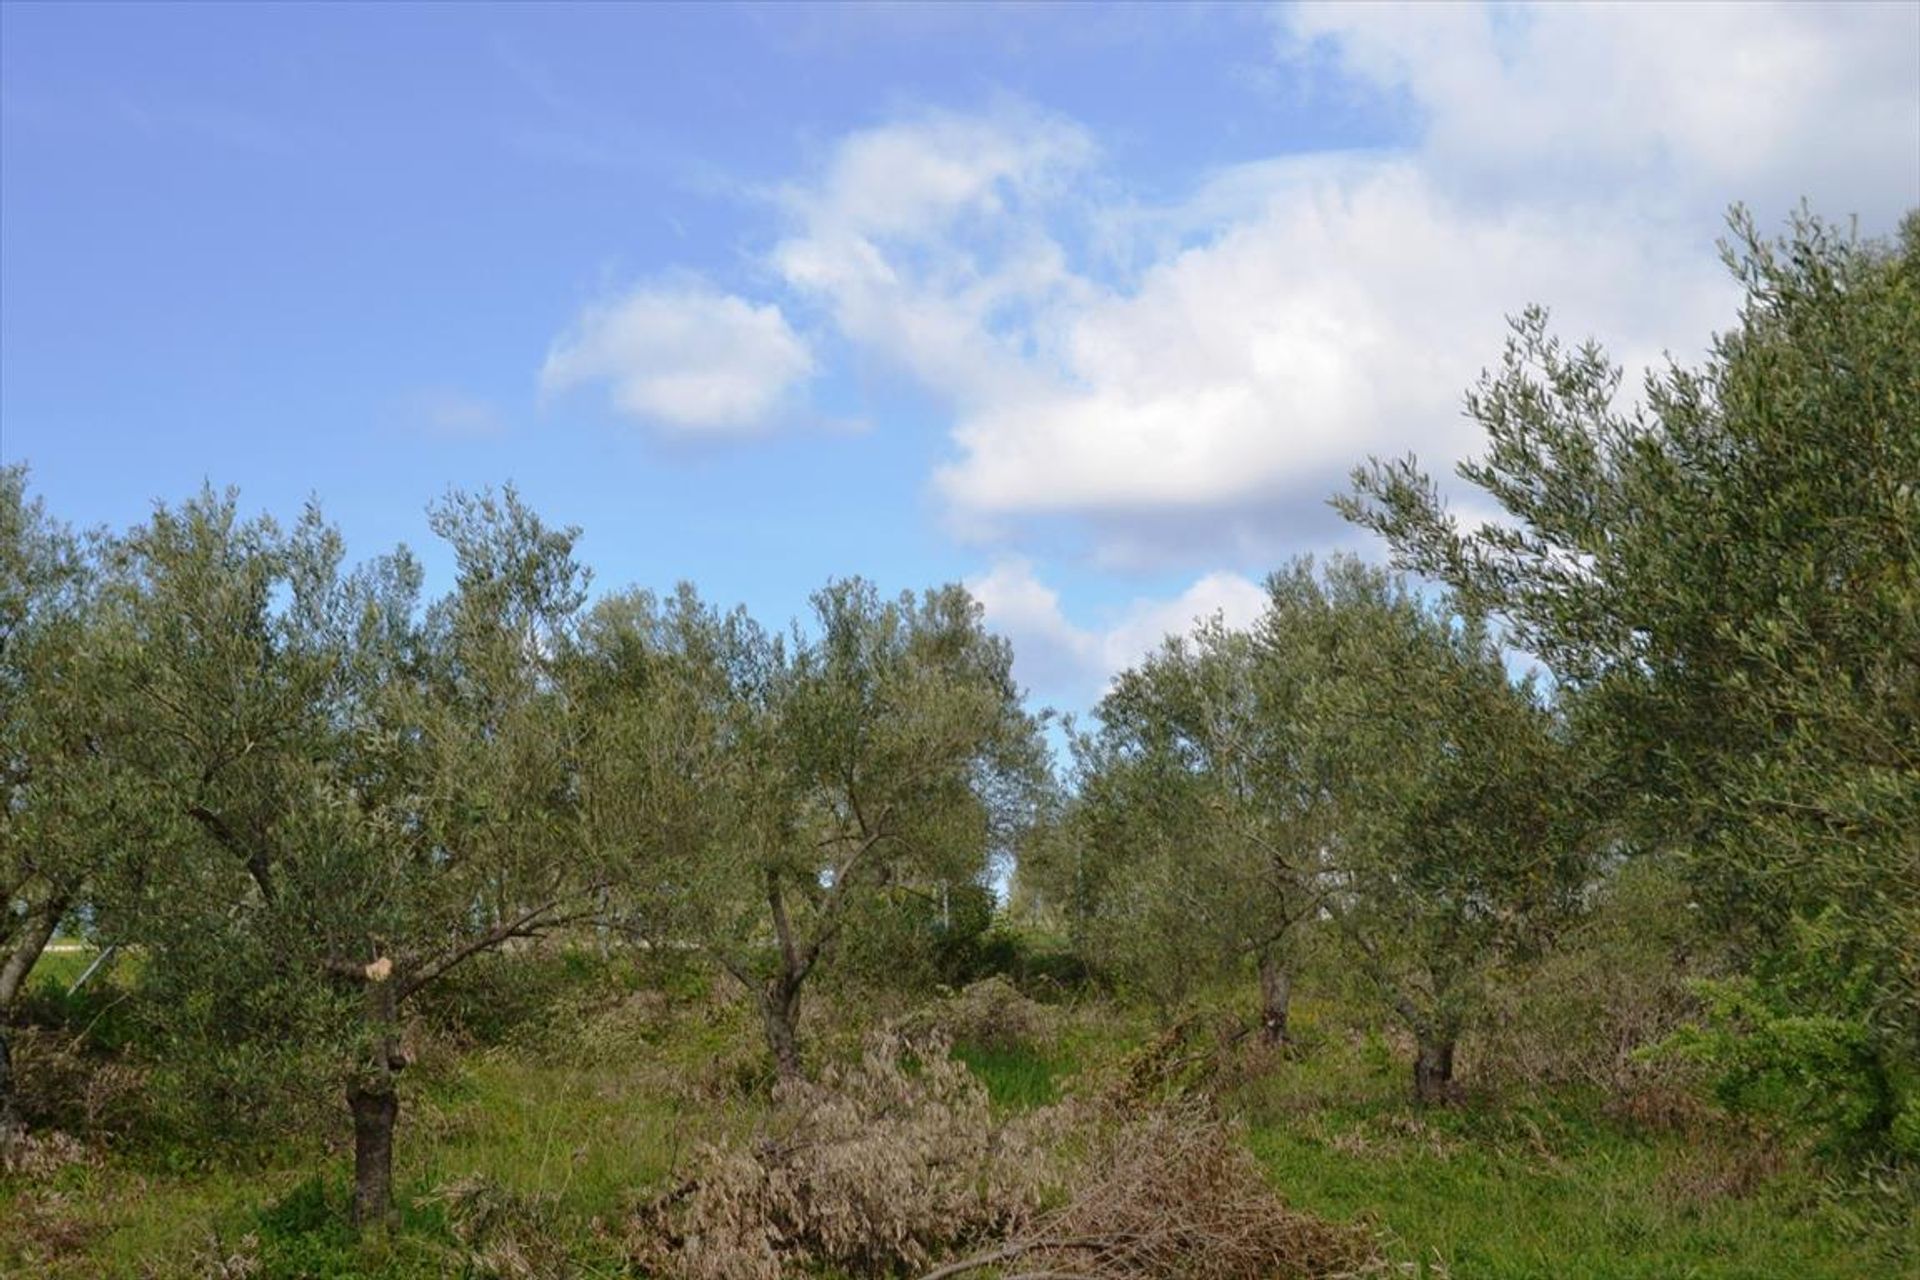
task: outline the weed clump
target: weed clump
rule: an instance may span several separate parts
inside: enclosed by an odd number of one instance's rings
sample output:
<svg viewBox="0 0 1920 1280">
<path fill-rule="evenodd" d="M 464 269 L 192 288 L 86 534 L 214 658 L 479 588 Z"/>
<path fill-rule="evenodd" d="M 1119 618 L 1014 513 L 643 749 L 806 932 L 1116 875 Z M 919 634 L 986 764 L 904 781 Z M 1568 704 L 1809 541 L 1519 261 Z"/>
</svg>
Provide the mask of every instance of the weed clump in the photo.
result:
<svg viewBox="0 0 1920 1280">
<path fill-rule="evenodd" d="M 463 1273 L 479 1280 L 535 1280 L 573 1274 L 573 1243 L 554 1196 L 519 1194 L 485 1177 L 467 1176 L 440 1186 L 429 1199 L 444 1210 L 447 1229 L 457 1244 Z"/>
</svg>

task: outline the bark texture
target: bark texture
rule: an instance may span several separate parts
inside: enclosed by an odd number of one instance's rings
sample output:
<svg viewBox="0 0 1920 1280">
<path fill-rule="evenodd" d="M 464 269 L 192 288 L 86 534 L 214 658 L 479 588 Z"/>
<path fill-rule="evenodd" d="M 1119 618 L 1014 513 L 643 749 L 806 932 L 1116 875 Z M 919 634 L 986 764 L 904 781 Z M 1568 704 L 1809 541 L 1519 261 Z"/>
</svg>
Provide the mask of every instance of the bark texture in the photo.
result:
<svg viewBox="0 0 1920 1280">
<path fill-rule="evenodd" d="M 1260 959 L 1259 972 L 1261 995 L 1261 1037 L 1264 1044 L 1277 1045 L 1288 1043 L 1290 1034 L 1289 1025 L 1292 973 L 1280 958 L 1270 953 L 1263 953 Z"/>
<path fill-rule="evenodd" d="M 355 1144 L 353 1223 L 357 1230 L 386 1224 L 392 1212 L 392 1145 L 399 1107 L 397 1095 L 389 1080 L 384 1088 L 356 1081 L 348 1090 L 348 1100 L 353 1119 Z"/>
<path fill-rule="evenodd" d="M 1453 1076 L 1455 1043 L 1453 1036 L 1437 1033 L 1425 1033 L 1418 1036 L 1418 1045 L 1414 1068 L 1414 1090 L 1416 1101 L 1423 1105 L 1446 1105 L 1454 1100 Z"/>
<path fill-rule="evenodd" d="M 350 1083 L 346 1094 L 353 1121 L 355 1145 L 353 1224 L 358 1231 L 388 1226 L 392 1215 L 392 1149 L 399 1107 L 395 1076 L 407 1063 L 397 1038 L 397 982 L 391 979 L 391 970 L 369 966 L 364 997 L 371 1038 L 370 1060 L 363 1072 Z"/>
<path fill-rule="evenodd" d="M 22 1131 L 17 1105 L 8 1034 L 4 1021 L 0 1021 L 0 1159 L 8 1156 Z"/>
<path fill-rule="evenodd" d="M 767 980 L 759 994 L 765 1032 L 779 1077 L 783 1080 L 799 1079 L 803 1073 L 798 1036 L 798 1023 L 800 1003 L 800 983 L 784 973 Z"/>
</svg>

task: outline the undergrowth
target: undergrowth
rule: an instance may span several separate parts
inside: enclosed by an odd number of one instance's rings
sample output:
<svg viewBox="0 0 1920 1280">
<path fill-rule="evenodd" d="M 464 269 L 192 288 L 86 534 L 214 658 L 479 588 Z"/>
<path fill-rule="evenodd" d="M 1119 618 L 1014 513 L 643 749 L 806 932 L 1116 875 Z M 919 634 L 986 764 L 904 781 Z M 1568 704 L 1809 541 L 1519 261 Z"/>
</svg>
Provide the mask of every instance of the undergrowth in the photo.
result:
<svg viewBox="0 0 1920 1280">
<path fill-rule="evenodd" d="M 769 1073 L 750 1013 L 730 990 L 689 972 L 585 978 L 558 969 L 530 980 L 544 1002 L 520 1001 L 513 1016 L 483 1008 L 489 992 L 510 991 L 512 969 L 485 973 L 426 1029 L 422 1070 L 406 1084 L 397 1152 L 398 1229 L 362 1242 L 346 1226 L 349 1173 L 344 1116 L 328 1113 L 315 1129 L 266 1135 L 237 1155 L 169 1147 L 117 1072 L 139 1072 L 139 1029 L 110 980 L 68 999 L 50 983 L 34 992 L 36 1027 L 22 1039 L 27 1073 L 60 1072 L 96 1105 L 68 1106 L 35 1128 L 34 1161 L 0 1177 L 0 1276 L 405 1280 L 435 1276 L 539 1278 L 648 1275 L 633 1229 L 638 1212 L 698 1179 L 704 1148 L 746 1151 L 773 1132 Z M 1142 1124 L 1180 1091 L 1204 1086 L 1223 1128 L 1179 1131 L 1227 1134 L 1299 1219 L 1360 1231 L 1393 1274 L 1463 1277 L 1897 1277 L 1920 1271 L 1919 1186 L 1912 1171 L 1890 1165 L 1848 1170 L 1822 1160 L 1793 1137 L 1722 1113 L 1697 1094 L 1635 1097 L 1580 1081 L 1479 1080 L 1464 1106 L 1420 1111 L 1405 1101 L 1404 1045 L 1365 1031 L 1345 1007 L 1306 997 L 1295 1003 L 1293 1045 L 1269 1051 L 1233 1030 L 1246 1011 L 1224 1008 L 1163 1035 L 1115 1004 L 1049 1004 L 1040 1018 L 993 990 L 944 1005 L 945 1016 L 984 1017 L 955 1040 L 947 1088 L 978 1091 L 982 1133 L 1072 1106 L 1116 1104 Z M 1060 1177 L 1029 1200 L 1025 1219 L 1004 1218 L 938 1248 L 989 1247 L 1072 1202 L 1073 1179 Z M 93 1019 L 111 1035 L 74 1057 L 75 1019 Z M 1165 1132 L 1138 1151 L 1174 1149 Z M 858 1015 L 820 1007 L 821 1022 Z"/>
</svg>

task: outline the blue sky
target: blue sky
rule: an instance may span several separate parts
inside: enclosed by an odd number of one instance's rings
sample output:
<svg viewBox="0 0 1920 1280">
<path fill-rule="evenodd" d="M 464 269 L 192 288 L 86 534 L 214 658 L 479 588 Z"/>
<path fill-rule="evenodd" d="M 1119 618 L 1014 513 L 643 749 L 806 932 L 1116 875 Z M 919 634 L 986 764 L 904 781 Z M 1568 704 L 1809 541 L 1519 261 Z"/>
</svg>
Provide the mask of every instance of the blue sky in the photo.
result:
<svg viewBox="0 0 1920 1280">
<path fill-rule="evenodd" d="M 1800 199 L 1883 232 L 1920 199 L 1920 6 L 806 7 L 43 5 L 0 6 L 0 460 L 29 462 L 37 490 L 68 520 L 125 524 L 211 480 L 278 514 L 316 493 L 361 554 L 404 540 L 430 553 L 423 507 L 448 488 L 515 482 L 548 519 L 578 524 L 600 585 L 695 583 L 778 622 L 831 575 L 865 573 L 889 590 L 966 579 L 1019 650 L 1022 675 L 1042 700 L 1082 707 L 1114 669 L 1199 613 L 1251 614 L 1262 575 L 1293 553 L 1363 546 L 1323 506 L 1363 454 L 1413 451 L 1443 468 L 1475 444 L 1458 411 L 1461 390 L 1498 352 L 1503 315 L 1542 300 L 1571 334 L 1600 336 L 1630 366 L 1697 353 L 1734 304 L 1712 249 L 1732 200 L 1774 223 Z"/>
</svg>

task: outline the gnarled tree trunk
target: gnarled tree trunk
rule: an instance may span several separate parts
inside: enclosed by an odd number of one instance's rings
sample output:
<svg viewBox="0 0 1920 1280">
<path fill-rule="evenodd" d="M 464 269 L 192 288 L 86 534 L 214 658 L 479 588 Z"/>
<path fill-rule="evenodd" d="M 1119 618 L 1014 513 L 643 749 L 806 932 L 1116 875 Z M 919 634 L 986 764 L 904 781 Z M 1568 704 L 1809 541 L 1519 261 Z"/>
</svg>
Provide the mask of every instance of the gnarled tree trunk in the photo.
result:
<svg viewBox="0 0 1920 1280">
<path fill-rule="evenodd" d="M 70 900 L 63 896 L 57 896 L 41 904 L 29 919 L 0 962 L 0 1157 L 9 1154 L 24 1129 L 18 1109 L 7 1027 L 16 1000 L 33 968 L 44 952 Z"/>
<path fill-rule="evenodd" d="M 352 1221 L 356 1230 L 387 1226 L 392 1216 L 392 1150 L 399 1105 L 394 1075 L 406 1064 L 397 1039 L 394 981 L 390 981 L 390 969 L 377 971 L 370 965 L 365 998 L 372 1039 L 370 1058 L 365 1070 L 350 1083 L 346 1092 L 354 1127 L 355 1158 Z"/>
<path fill-rule="evenodd" d="M 9 1156 L 22 1131 L 20 1119 L 18 1114 L 8 1035 L 4 1020 L 0 1017 L 0 1165 Z"/>
<path fill-rule="evenodd" d="M 1289 1039 L 1289 1021 L 1292 978 L 1291 970 L 1273 947 L 1261 951 L 1259 962 L 1259 976 L 1261 995 L 1261 1039 L 1264 1044 L 1277 1045 L 1287 1043 Z"/>
<path fill-rule="evenodd" d="M 791 1080 L 801 1078 L 802 1068 L 798 1037 L 798 1023 L 800 1004 L 800 983 L 783 973 L 766 980 L 758 994 L 767 1039 L 780 1080 Z"/>
<path fill-rule="evenodd" d="M 1417 1051 L 1414 1066 L 1414 1092 L 1416 1101 L 1422 1105 L 1446 1105 L 1454 1100 L 1453 1073 L 1456 1037 L 1453 1033 L 1439 1030 L 1423 1030 L 1417 1033 Z"/>
<path fill-rule="evenodd" d="M 57 897 L 40 905 L 29 918 L 0 963 L 0 1012 L 9 1011 L 35 965 L 45 951 L 69 903 L 66 897 Z"/>
</svg>

